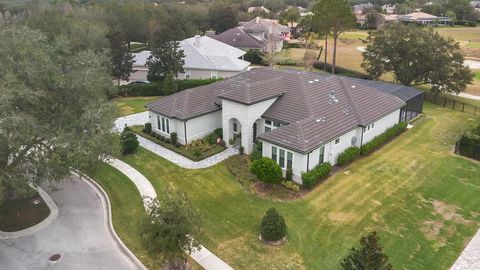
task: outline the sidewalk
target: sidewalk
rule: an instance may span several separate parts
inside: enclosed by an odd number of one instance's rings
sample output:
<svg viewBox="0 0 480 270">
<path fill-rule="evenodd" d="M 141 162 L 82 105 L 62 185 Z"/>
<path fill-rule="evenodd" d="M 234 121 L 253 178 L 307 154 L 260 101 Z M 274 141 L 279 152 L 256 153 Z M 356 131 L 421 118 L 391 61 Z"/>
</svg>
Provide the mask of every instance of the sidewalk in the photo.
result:
<svg viewBox="0 0 480 270">
<path fill-rule="evenodd" d="M 155 191 L 149 180 L 137 170 L 126 163 L 117 159 L 113 159 L 108 163 L 120 171 L 128 177 L 136 186 L 143 200 L 145 209 L 148 198 L 156 198 L 157 196 Z M 200 246 L 200 250 L 196 250 L 192 252 L 189 256 L 205 269 L 210 270 L 233 270 L 233 268 L 231 267 L 203 246 Z"/>
<path fill-rule="evenodd" d="M 457 270 L 480 269 L 480 229 L 469 243 L 457 260 L 450 269 L 452 270 Z"/>
</svg>

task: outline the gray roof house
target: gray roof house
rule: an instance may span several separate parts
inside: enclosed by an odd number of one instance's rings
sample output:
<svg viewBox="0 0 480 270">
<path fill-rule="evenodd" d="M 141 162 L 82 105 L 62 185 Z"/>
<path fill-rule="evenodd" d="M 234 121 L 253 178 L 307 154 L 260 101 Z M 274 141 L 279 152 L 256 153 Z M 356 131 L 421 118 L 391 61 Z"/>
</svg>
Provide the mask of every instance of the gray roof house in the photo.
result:
<svg viewBox="0 0 480 270">
<path fill-rule="evenodd" d="M 172 132 L 177 132 L 180 143 L 187 144 L 195 139 L 202 138 L 217 128 L 223 128 L 223 140 L 235 139 L 237 144 L 245 147 L 245 152 L 250 153 L 256 140 L 262 141 L 262 154 L 272 158 L 284 169 L 292 169 L 298 180 L 301 174 L 326 161 L 335 164 L 339 154 L 352 145 L 361 146 L 400 121 L 410 97 L 414 97 L 420 92 L 411 88 L 405 89 L 394 84 L 297 71 L 289 71 L 266 68 L 260 68 L 248 71 L 212 84 L 185 90 L 147 105 L 153 130 L 166 136 Z M 415 115 L 422 113 L 418 110 Z"/>
<path fill-rule="evenodd" d="M 180 50 L 183 50 L 185 55 L 184 73 L 177 74 L 177 78 L 182 79 L 197 79 L 220 78 L 224 78 L 232 76 L 244 71 L 249 67 L 250 63 L 241 59 L 246 52 L 219 41 L 206 36 L 197 36 L 199 35 L 180 41 Z M 145 79 L 149 69 L 146 65 L 147 60 L 151 53 L 150 51 L 144 51 L 139 53 L 134 54 L 134 74 L 138 72 L 142 73 Z"/>
<path fill-rule="evenodd" d="M 290 28 L 280 24 L 273 20 L 264 19 L 257 17 L 250 21 L 246 22 L 239 26 L 228 30 L 212 37 L 213 38 L 237 48 L 244 50 L 254 49 L 280 51 L 283 47 L 283 41 L 289 38 L 290 32 Z"/>
</svg>

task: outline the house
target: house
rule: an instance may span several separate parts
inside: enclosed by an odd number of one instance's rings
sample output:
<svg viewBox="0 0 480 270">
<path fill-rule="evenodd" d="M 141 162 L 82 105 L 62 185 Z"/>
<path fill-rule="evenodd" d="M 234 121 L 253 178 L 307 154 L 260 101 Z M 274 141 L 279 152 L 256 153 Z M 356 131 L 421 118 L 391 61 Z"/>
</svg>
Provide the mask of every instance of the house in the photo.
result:
<svg viewBox="0 0 480 270">
<path fill-rule="evenodd" d="M 274 20 L 264 19 L 257 17 L 250 21 L 246 22 L 239 26 L 228 30 L 212 37 L 213 38 L 222 42 L 243 50 L 256 49 L 267 51 L 272 50 L 279 53 L 282 49 L 284 40 L 288 40 L 290 35 L 290 28 L 280 24 Z"/>
<path fill-rule="evenodd" d="M 249 7 L 247 11 L 249 12 L 247 13 L 267 13 L 267 15 L 271 11 L 263 6 L 258 6 L 260 7 Z"/>
<path fill-rule="evenodd" d="M 357 15 L 363 15 L 365 9 L 370 9 L 374 8 L 374 5 L 371 3 L 365 3 L 363 4 L 358 4 L 353 6 L 353 12 Z"/>
<path fill-rule="evenodd" d="M 227 143 L 231 138 L 244 147 L 245 153 L 251 153 L 256 140 L 261 141 L 263 146 L 262 154 L 275 160 L 284 170 L 291 167 L 298 180 L 302 173 L 310 170 L 320 163 L 327 161 L 336 165 L 338 155 L 350 146 L 361 146 L 401 120 L 409 120 L 422 112 L 423 102 L 422 92 L 405 86 L 387 83 L 314 73 L 280 70 L 268 68 L 257 68 L 215 83 L 186 90 L 147 105 L 150 122 L 154 131 L 167 136 L 172 132 L 176 132 L 181 143 L 186 145 L 195 139 L 203 138 L 217 128 L 223 128 L 223 138 Z"/>
<path fill-rule="evenodd" d="M 232 76 L 244 71 L 249 67 L 250 63 L 241 59 L 246 52 L 206 36 L 198 36 L 197 36 L 180 41 L 180 50 L 183 50 L 185 55 L 184 73 L 177 74 L 177 78 L 182 79 L 197 79 L 220 78 L 224 78 Z M 134 59 L 133 72 L 130 79 L 137 80 L 145 80 L 148 73 L 148 68 L 146 64 L 148 58 L 151 54 L 150 50 L 134 54 Z"/>
<path fill-rule="evenodd" d="M 399 21 L 410 23 L 415 23 L 421 25 L 426 25 L 445 26 L 451 24 L 452 24 L 452 20 L 450 18 L 446 17 L 440 17 L 426 13 L 422 12 L 414 12 L 404 15 L 399 15 L 398 18 Z"/>
<path fill-rule="evenodd" d="M 388 15 L 394 14 L 396 11 L 396 6 L 392 4 L 386 4 L 381 6 L 382 10 L 383 11 Z"/>
</svg>

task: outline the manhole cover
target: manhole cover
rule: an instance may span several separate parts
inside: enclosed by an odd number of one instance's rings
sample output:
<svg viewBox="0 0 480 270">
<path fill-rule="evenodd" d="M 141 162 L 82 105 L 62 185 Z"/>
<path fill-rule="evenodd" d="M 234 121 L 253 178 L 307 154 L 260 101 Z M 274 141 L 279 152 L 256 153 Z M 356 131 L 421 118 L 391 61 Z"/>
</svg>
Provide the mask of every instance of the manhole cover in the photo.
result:
<svg viewBox="0 0 480 270">
<path fill-rule="evenodd" d="M 61 257 L 61 255 L 59 254 L 55 254 L 53 255 L 48 259 L 53 262 L 54 262 L 58 261 Z"/>
</svg>

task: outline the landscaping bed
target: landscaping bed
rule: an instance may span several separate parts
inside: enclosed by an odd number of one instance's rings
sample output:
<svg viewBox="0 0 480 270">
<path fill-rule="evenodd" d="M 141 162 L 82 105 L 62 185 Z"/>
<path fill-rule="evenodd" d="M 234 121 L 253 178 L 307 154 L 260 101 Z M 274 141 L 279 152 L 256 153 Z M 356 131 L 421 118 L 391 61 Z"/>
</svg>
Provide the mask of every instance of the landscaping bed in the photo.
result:
<svg viewBox="0 0 480 270">
<path fill-rule="evenodd" d="M 226 147 L 216 144 L 211 145 L 206 151 L 200 151 L 200 155 L 196 155 L 189 150 L 183 145 L 178 145 L 180 144 L 175 145 L 162 141 L 156 137 L 154 137 L 149 134 L 144 133 L 143 130 L 144 126 L 131 126 L 130 128 L 138 135 L 143 137 L 154 142 L 187 158 L 193 161 L 200 161 L 204 159 L 224 151 Z"/>
<path fill-rule="evenodd" d="M 46 204 L 38 194 L 28 198 L 15 199 L 12 201 L 6 202 L 0 206 L 0 231 L 11 232 L 22 230 L 33 226 L 39 223 L 48 217 L 50 210 Z"/>
</svg>

